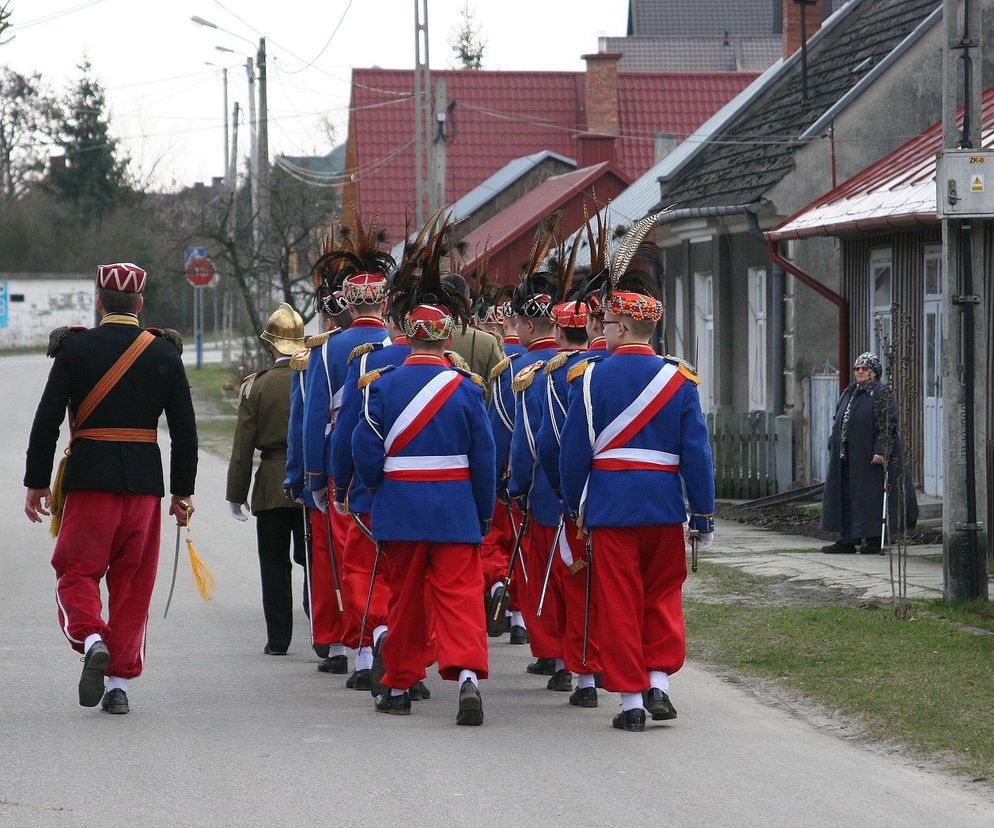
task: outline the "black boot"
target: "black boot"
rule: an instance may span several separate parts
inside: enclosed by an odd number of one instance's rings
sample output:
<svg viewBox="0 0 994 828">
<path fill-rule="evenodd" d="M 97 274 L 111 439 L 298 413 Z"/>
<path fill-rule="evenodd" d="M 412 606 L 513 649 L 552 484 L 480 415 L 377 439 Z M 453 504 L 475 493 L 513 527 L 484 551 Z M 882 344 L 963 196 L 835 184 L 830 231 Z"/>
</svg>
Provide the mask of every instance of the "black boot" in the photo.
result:
<svg viewBox="0 0 994 828">
<path fill-rule="evenodd" d="M 107 692 L 103 697 L 101 704 L 102 711 L 112 714 L 127 714 L 129 711 L 129 705 L 126 693 L 123 689 L 116 688 Z"/>
<path fill-rule="evenodd" d="M 534 662 L 526 666 L 526 672 L 535 675 L 546 675 L 551 676 L 556 672 L 555 659 L 545 658 L 539 658 Z"/>
<path fill-rule="evenodd" d="M 482 725 L 484 718 L 481 695 L 471 679 L 466 679 L 460 688 L 459 703 L 456 721 L 457 725 Z"/>
<path fill-rule="evenodd" d="M 660 689 L 656 688 L 651 688 L 643 693 L 643 698 L 644 706 L 649 713 L 654 721 L 660 721 L 671 720 L 677 718 L 677 713 L 666 693 Z"/>
<path fill-rule="evenodd" d="M 512 625 L 510 631 L 510 643 L 516 645 L 521 645 L 529 643 L 529 638 L 527 630 L 525 627 L 518 625 Z"/>
<path fill-rule="evenodd" d="M 645 718 L 645 710 L 638 708 L 624 711 L 614 716 L 612 726 L 616 729 L 620 729 L 631 732 L 641 732 L 645 730 L 646 719 Z"/>
<path fill-rule="evenodd" d="M 598 705 L 598 695 L 595 687 L 587 687 L 583 688 L 579 688 L 571 694 L 568 701 L 570 705 L 585 708 L 596 708 Z"/>
<path fill-rule="evenodd" d="M 104 693 L 104 676 L 109 664 L 109 651 L 106 645 L 102 640 L 98 640 L 89 649 L 86 655 L 82 658 L 83 666 L 78 685 L 78 691 L 79 705 L 87 707 L 94 707 L 100 703 Z"/>
<path fill-rule="evenodd" d="M 345 686 L 358 691 L 368 691 L 370 688 L 370 669 L 362 669 L 360 670 L 354 670 Z M 351 686 L 348 681 L 352 682 Z"/>
<path fill-rule="evenodd" d="M 886 553 L 881 547 L 881 540 L 880 536 L 875 538 L 865 538 L 860 549 L 860 554 L 867 555 L 882 555 Z"/>
<path fill-rule="evenodd" d="M 346 674 L 348 671 L 348 663 L 347 656 L 343 655 L 324 657 L 317 666 L 318 671 L 333 674 Z"/>
<path fill-rule="evenodd" d="M 554 672 L 547 683 L 547 689 L 557 691 L 568 692 L 572 690 L 572 674 L 570 670 L 562 669 Z"/>
<path fill-rule="evenodd" d="M 315 653 L 320 659 L 324 659 L 328 658 L 330 651 L 330 644 L 323 644 L 315 643 L 312 645 Z"/>
<path fill-rule="evenodd" d="M 408 690 L 411 701 L 421 701 L 430 699 L 431 695 L 430 691 L 424 683 L 423 681 L 419 681 Z"/>
<path fill-rule="evenodd" d="M 487 633 L 489 637 L 496 638 L 501 636 L 505 632 L 506 626 L 505 613 L 509 600 L 503 584 L 499 584 L 495 590 L 488 590 L 485 594 L 485 605 L 487 624 Z"/>
<path fill-rule="evenodd" d="M 411 709 L 411 700 L 409 695 L 406 691 L 399 695 L 392 695 L 387 688 L 387 691 L 377 696 L 375 702 L 375 707 L 376 711 L 395 715 L 410 715 Z"/>
<path fill-rule="evenodd" d="M 827 554 L 854 554 L 856 550 L 855 544 L 838 541 L 832 544 L 822 547 L 820 552 Z"/>
</svg>

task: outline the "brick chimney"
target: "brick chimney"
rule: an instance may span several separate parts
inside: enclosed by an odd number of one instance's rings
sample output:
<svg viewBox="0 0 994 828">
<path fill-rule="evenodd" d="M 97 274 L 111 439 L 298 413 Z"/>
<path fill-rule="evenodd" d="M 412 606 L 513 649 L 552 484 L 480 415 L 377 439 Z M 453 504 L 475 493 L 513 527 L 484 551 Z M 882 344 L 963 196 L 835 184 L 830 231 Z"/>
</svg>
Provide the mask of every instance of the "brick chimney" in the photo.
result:
<svg viewBox="0 0 994 828">
<path fill-rule="evenodd" d="M 801 3 L 805 3 L 806 36 L 808 40 L 820 28 L 823 17 L 823 0 L 783 0 L 783 57 L 787 58 L 800 48 L 802 39 L 801 28 Z"/>
<path fill-rule="evenodd" d="M 620 129 L 618 98 L 617 69 L 621 53 L 599 52 L 582 56 L 586 63 L 585 88 L 585 111 L 586 131 L 577 136 L 577 165 L 581 168 L 605 161 L 614 161 L 616 157 L 616 142 Z"/>
</svg>

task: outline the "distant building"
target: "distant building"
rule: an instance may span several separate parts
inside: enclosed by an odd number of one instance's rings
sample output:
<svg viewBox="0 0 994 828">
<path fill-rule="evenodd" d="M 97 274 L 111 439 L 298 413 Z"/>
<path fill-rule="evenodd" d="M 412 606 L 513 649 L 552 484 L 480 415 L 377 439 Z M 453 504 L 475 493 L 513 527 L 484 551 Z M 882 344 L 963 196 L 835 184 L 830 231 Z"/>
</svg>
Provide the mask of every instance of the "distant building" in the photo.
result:
<svg viewBox="0 0 994 828">
<path fill-rule="evenodd" d="M 94 280 L 91 274 L 63 273 L 14 273 L 0 271 L 0 350 L 44 346 L 52 330 L 62 326 L 81 325 L 92 326 L 96 320 Z"/>
</svg>

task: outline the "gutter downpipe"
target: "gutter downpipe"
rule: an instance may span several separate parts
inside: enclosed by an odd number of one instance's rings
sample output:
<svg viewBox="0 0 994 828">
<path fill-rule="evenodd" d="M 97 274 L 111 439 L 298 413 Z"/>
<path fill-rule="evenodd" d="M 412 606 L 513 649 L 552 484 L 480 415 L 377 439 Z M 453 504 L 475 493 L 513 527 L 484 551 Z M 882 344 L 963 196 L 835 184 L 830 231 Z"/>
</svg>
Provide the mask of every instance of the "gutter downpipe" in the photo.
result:
<svg viewBox="0 0 994 828">
<path fill-rule="evenodd" d="M 747 216 L 750 232 L 753 236 L 762 241 L 766 241 L 771 262 L 793 276 L 801 282 L 834 304 L 838 310 L 838 332 L 839 340 L 838 351 L 840 394 L 848 384 L 848 367 L 849 361 L 848 302 L 843 296 L 828 288 L 809 274 L 799 268 L 780 254 L 777 241 L 767 240 L 758 222 L 755 212 L 749 210 Z"/>
</svg>

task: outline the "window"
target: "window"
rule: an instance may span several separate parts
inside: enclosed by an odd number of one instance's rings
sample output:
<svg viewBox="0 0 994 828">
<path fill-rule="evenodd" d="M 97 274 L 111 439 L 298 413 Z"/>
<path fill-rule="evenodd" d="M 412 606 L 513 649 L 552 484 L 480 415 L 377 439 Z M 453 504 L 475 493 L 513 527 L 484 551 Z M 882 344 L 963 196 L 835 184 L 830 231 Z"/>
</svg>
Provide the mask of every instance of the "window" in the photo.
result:
<svg viewBox="0 0 994 828">
<path fill-rule="evenodd" d="M 710 272 L 695 272 L 694 294 L 696 343 L 692 346 L 694 354 L 693 358 L 701 380 L 699 389 L 702 409 L 705 414 L 712 410 L 714 403 L 714 319 L 713 296 L 713 278 Z"/>
<path fill-rule="evenodd" d="M 891 319 L 893 299 L 893 278 L 892 251 L 888 248 L 871 251 L 870 268 L 870 350 L 877 354 L 886 363 L 882 352 L 885 345 L 889 344 L 891 339 Z"/>
<path fill-rule="evenodd" d="M 749 411 L 765 411 L 767 394 L 767 334 L 766 281 L 767 274 L 765 268 L 750 268 L 748 272 L 748 371 Z"/>
</svg>

